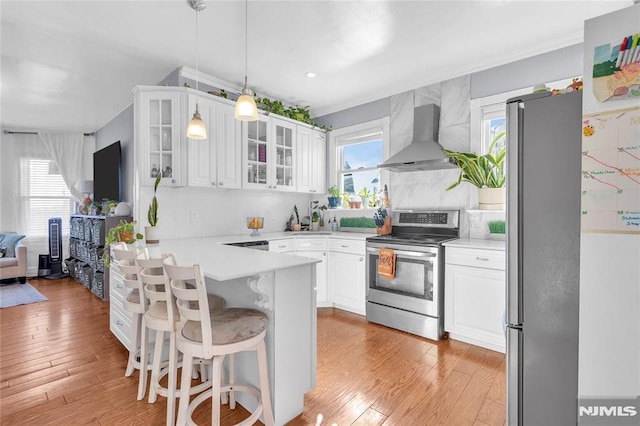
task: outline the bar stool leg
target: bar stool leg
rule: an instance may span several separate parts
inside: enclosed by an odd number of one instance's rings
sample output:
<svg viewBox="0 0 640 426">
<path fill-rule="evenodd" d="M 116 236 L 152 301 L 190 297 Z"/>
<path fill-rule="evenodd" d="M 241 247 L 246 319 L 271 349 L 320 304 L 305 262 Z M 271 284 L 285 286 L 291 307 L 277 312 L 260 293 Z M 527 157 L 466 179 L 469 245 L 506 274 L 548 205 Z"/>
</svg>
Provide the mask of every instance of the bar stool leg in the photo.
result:
<svg viewBox="0 0 640 426">
<path fill-rule="evenodd" d="M 141 400 L 145 397 L 147 382 L 147 366 L 148 362 L 147 357 L 148 330 L 145 325 L 145 321 L 142 315 L 138 315 L 140 316 L 140 325 L 141 323 L 139 340 L 140 342 L 140 350 L 139 373 L 139 380 L 137 400 Z"/>
<path fill-rule="evenodd" d="M 140 337 L 141 319 L 142 315 L 137 313 L 133 315 L 133 319 L 131 341 L 132 350 L 129 351 L 128 361 L 125 373 L 125 377 L 130 377 L 135 369 L 136 358 L 136 354 L 137 350 L 140 346 Z"/>
<path fill-rule="evenodd" d="M 229 354 L 229 385 L 235 385 L 235 354 Z M 233 391 L 229 391 L 229 403 L 230 409 L 235 409 L 236 405 L 235 392 Z"/>
<path fill-rule="evenodd" d="M 155 333 L 155 346 L 153 356 L 153 362 L 152 366 L 150 387 L 149 396 L 149 403 L 155 403 L 157 399 L 157 388 L 160 372 L 160 365 L 162 356 L 162 352 L 164 340 L 164 331 L 156 330 Z"/>
<path fill-rule="evenodd" d="M 262 399 L 264 422 L 265 426 L 273 426 L 275 423 L 271 404 L 269 383 L 268 376 L 268 368 L 265 343 L 263 339 L 257 345 L 257 356 L 259 369 L 260 383 L 260 390 Z"/>
<path fill-rule="evenodd" d="M 224 356 L 216 356 L 213 358 L 212 373 L 212 394 L 211 398 L 212 406 L 212 426 L 220 426 L 220 416 L 221 412 L 220 399 L 220 385 L 222 367 Z"/>
<path fill-rule="evenodd" d="M 167 397 L 167 425 L 174 425 L 175 416 L 176 394 L 177 370 L 177 360 L 178 354 L 176 346 L 176 337 L 175 333 L 170 333 L 170 344 L 168 380 Z"/>
<path fill-rule="evenodd" d="M 178 409 L 178 415 L 176 423 L 178 425 L 185 425 L 186 423 L 188 406 L 190 401 L 190 392 L 193 356 L 189 353 L 183 353 L 182 367 L 180 391 L 180 397 Z"/>
</svg>

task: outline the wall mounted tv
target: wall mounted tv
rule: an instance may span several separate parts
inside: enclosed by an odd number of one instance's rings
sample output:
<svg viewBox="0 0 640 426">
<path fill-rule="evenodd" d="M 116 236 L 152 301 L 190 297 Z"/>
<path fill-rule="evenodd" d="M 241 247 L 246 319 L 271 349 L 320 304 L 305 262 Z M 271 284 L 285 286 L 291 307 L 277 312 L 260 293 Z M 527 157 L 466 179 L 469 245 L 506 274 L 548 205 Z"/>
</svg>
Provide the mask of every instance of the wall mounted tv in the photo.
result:
<svg viewBox="0 0 640 426">
<path fill-rule="evenodd" d="M 106 199 L 110 200 L 121 201 L 121 150 L 120 141 L 118 141 L 98 151 L 93 154 L 94 192 L 94 201 L 102 201 Z"/>
</svg>

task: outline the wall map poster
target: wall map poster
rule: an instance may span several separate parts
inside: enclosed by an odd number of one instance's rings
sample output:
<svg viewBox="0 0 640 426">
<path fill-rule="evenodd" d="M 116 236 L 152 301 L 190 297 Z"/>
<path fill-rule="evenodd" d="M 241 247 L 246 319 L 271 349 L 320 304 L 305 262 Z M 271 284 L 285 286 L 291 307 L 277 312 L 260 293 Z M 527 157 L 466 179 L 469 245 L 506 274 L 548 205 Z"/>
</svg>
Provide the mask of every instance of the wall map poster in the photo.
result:
<svg viewBox="0 0 640 426">
<path fill-rule="evenodd" d="M 640 234 L 640 107 L 630 108 L 587 115 L 583 116 L 582 159 L 582 204 L 581 227 L 583 232 L 618 233 Z"/>
</svg>

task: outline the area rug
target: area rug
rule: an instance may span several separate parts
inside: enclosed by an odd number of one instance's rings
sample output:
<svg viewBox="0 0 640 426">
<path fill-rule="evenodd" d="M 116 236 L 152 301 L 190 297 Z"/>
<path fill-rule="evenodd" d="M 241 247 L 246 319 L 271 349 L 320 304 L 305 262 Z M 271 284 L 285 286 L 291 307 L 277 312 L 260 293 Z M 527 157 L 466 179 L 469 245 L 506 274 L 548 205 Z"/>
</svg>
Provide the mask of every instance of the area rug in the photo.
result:
<svg viewBox="0 0 640 426">
<path fill-rule="evenodd" d="M 28 283 L 22 284 L 17 283 L 0 286 L 0 308 L 2 308 L 39 302 L 49 300 L 39 292 L 27 282 Z"/>
</svg>

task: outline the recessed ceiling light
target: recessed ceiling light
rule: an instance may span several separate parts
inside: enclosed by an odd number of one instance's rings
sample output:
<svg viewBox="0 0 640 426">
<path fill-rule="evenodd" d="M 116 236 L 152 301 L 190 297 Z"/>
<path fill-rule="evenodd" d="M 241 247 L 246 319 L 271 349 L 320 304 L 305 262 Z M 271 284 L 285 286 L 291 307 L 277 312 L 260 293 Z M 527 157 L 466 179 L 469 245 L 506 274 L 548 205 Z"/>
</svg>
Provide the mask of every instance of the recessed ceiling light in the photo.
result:
<svg viewBox="0 0 640 426">
<path fill-rule="evenodd" d="M 310 78 L 312 78 L 316 77 L 316 73 L 312 71 L 308 71 L 310 72 L 306 72 L 306 76 Z"/>
</svg>

